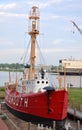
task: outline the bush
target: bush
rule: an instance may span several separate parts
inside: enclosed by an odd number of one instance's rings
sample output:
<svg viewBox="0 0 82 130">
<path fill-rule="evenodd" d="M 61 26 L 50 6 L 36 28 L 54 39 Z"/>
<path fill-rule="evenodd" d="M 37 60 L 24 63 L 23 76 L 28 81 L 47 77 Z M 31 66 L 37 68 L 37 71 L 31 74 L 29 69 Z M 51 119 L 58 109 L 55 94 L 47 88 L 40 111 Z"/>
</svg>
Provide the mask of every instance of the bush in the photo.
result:
<svg viewBox="0 0 82 130">
<path fill-rule="evenodd" d="M 2 87 L 1 86 L 0 91 L 5 91 L 5 89 L 6 88 Z"/>
<path fill-rule="evenodd" d="M 7 116 L 3 116 L 2 119 L 2 120 L 6 120 L 7 118 Z"/>
</svg>

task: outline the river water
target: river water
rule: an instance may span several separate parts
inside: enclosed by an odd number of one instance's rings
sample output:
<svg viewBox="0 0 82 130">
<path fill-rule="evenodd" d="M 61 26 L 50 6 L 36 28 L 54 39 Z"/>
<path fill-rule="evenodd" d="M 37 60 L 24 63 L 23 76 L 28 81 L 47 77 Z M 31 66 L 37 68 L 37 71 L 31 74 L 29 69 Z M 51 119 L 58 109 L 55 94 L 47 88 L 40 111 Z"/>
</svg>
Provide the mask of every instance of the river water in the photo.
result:
<svg viewBox="0 0 82 130">
<path fill-rule="evenodd" d="M 0 71 L 0 86 L 4 86 L 5 81 L 6 82 L 9 82 L 9 72 L 5 71 Z M 14 82 L 16 78 L 16 72 L 12 72 L 10 73 L 11 75 L 11 81 Z M 21 73 L 19 71 L 18 76 L 20 75 L 21 77 Z"/>
<path fill-rule="evenodd" d="M 78 87 L 82 87 L 82 76 L 68 76 L 64 77 L 66 76 L 61 76 L 62 80 L 62 86 L 64 86 L 64 82 L 66 85 L 66 86 L 71 87 L 69 86 Z M 4 86 L 4 83 L 9 81 L 9 72 L 2 72 L 1 70 L 0 75 L 0 86 Z M 54 83 L 56 87 L 59 85 L 58 80 L 58 75 L 56 74 L 49 74 L 49 77 L 53 85 Z M 12 80 L 17 78 L 14 77 L 16 77 L 16 73 L 15 72 L 11 72 L 11 76 Z M 22 76 L 20 72 L 18 73 L 18 77 L 22 78 L 20 77 Z M 65 78 L 65 82 L 64 81 Z"/>
</svg>

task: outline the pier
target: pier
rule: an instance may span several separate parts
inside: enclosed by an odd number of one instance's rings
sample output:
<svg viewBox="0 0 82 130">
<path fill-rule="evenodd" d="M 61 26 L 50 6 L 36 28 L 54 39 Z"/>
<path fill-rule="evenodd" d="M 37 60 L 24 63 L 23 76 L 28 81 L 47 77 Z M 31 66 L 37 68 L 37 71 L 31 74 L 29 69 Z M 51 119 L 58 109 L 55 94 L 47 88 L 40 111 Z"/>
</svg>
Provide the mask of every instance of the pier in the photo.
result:
<svg viewBox="0 0 82 130">
<path fill-rule="evenodd" d="M 75 107 L 74 109 L 69 107 L 68 110 L 68 117 L 73 119 L 76 120 L 80 120 L 80 123 L 82 123 L 82 112 L 77 110 L 76 109 Z"/>
<path fill-rule="evenodd" d="M 7 125 L 6 125 L 2 119 L 0 119 L 0 130 L 9 130 Z"/>
<path fill-rule="evenodd" d="M 55 127 L 55 122 L 53 122 L 53 128 L 49 127 L 45 126 L 47 127 L 43 127 L 43 124 L 37 124 L 39 125 L 32 124 L 30 121 L 29 123 L 18 118 L 13 115 L 6 109 L 5 104 L 2 104 L 1 106 L 1 110 L 4 116 L 5 114 L 7 117 L 7 119 L 6 120 L 1 120 L 1 123 L 3 121 L 3 125 L 4 129 L 1 130 L 22 130 L 22 129 L 25 130 L 56 130 Z M 71 118 L 72 116 L 71 121 L 68 117 L 66 123 L 66 128 L 70 128 L 65 130 L 82 130 L 82 124 L 81 120 L 78 120 L 78 117 L 76 122 L 76 118 L 74 117 L 74 113 L 77 113 L 76 115 L 78 115 L 76 116 L 80 115 L 82 120 L 82 113 L 80 112 L 75 111 L 77 112 L 75 112 L 74 109 L 68 108 L 68 114 L 72 115 L 70 116 Z M 69 115 L 67 116 L 69 117 Z M 8 125 L 8 129 L 7 128 Z M 1 126 L 0 128 L 1 129 Z M 6 129 L 5 128 L 6 126 Z"/>
</svg>

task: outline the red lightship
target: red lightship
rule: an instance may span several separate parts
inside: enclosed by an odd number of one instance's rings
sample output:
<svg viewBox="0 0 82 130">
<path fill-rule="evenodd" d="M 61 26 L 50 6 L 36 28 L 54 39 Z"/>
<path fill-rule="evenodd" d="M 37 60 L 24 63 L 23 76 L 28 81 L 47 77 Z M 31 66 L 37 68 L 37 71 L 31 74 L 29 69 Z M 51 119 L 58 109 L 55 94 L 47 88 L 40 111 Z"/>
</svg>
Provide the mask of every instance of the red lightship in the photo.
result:
<svg viewBox="0 0 82 130">
<path fill-rule="evenodd" d="M 67 115 L 68 96 L 68 93 L 66 87 L 61 87 L 56 89 L 55 86 L 52 86 L 48 77 L 47 71 L 46 73 L 42 67 L 41 66 L 40 72 L 39 70 L 36 74 L 35 67 L 35 61 L 36 55 L 35 57 L 36 39 L 37 35 L 39 35 L 39 25 L 38 27 L 39 19 L 40 19 L 38 11 L 38 7 L 34 6 L 33 6 L 30 12 L 29 19 L 30 26 L 29 27 L 29 31 L 28 33 L 31 37 L 31 43 L 30 60 L 30 64 L 27 64 L 25 67 L 22 79 L 20 85 L 17 81 L 15 84 L 10 84 L 10 83 L 5 85 L 6 90 L 5 103 L 7 107 L 12 113 L 20 118 L 29 122 L 29 121 L 36 124 L 40 123 L 45 125 L 52 126 L 53 121 L 56 121 L 56 129 L 59 130 L 61 127 L 61 130 L 63 130 L 65 122 Z"/>
</svg>

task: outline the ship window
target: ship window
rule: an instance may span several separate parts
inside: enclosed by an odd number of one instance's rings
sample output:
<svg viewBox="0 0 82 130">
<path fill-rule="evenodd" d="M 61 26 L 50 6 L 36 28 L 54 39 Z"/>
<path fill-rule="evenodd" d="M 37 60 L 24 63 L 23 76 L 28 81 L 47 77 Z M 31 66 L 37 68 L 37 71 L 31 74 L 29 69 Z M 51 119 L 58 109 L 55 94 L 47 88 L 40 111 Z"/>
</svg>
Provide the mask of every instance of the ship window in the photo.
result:
<svg viewBox="0 0 82 130">
<path fill-rule="evenodd" d="M 48 84 L 48 81 L 46 81 L 46 84 Z"/>
<path fill-rule="evenodd" d="M 37 85 L 38 84 L 41 82 L 37 81 Z"/>
<path fill-rule="evenodd" d="M 44 83 L 44 81 L 41 82 Z"/>
</svg>

